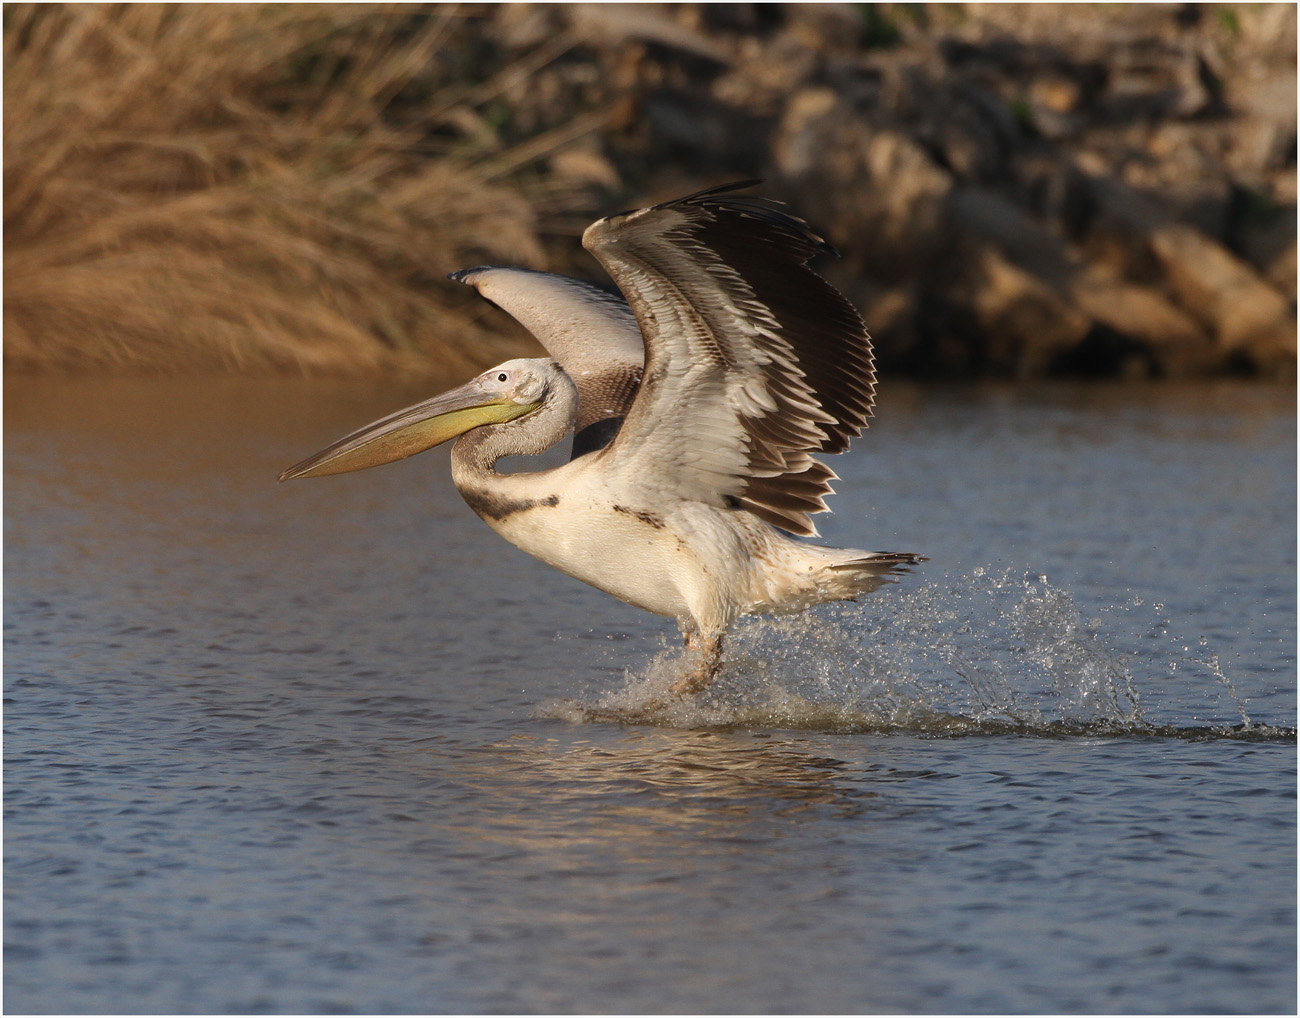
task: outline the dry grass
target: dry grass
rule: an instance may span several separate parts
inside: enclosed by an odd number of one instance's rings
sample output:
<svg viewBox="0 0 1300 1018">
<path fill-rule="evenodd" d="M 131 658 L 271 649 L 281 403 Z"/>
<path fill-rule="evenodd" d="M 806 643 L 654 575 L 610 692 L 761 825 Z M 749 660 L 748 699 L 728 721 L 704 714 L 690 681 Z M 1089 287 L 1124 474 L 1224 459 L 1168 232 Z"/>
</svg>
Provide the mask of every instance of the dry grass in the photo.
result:
<svg viewBox="0 0 1300 1018">
<path fill-rule="evenodd" d="M 465 16 L 454 7 L 291 5 L 128 5 L 6 5 L 4 12 L 4 351 L 7 366 L 54 369 L 245 370 L 353 371 L 424 362 L 457 373 L 500 354 L 469 319 L 478 312 L 443 276 L 452 269 L 486 261 L 537 264 L 541 258 L 530 204 L 499 167 L 513 165 L 510 151 L 478 151 L 462 131 L 439 134 L 431 112 L 452 120 L 465 114 L 466 86 L 455 84 L 458 34 Z"/>
</svg>

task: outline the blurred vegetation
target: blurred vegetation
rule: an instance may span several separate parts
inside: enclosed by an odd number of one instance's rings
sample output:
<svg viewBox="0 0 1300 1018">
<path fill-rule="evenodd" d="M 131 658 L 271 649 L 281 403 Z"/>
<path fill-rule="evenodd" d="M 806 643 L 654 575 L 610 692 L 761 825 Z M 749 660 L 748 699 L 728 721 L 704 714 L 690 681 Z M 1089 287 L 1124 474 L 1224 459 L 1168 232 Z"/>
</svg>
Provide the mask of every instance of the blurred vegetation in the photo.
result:
<svg viewBox="0 0 1300 1018">
<path fill-rule="evenodd" d="M 482 336 L 469 326 L 476 309 L 440 279 L 453 268 L 486 260 L 537 263 L 535 213 L 527 197 L 472 145 L 440 141 L 428 110 L 465 100 L 465 71 L 454 58 L 465 18 L 452 8 L 303 5 L 32 5 L 4 7 L 5 108 L 4 112 L 5 354 L 7 364 L 81 370 L 109 367 L 352 370 L 421 363 L 433 351 L 448 370 L 483 362 Z"/>
<path fill-rule="evenodd" d="M 863 309 L 886 370 L 922 375 L 1201 375 L 1225 372 L 1295 376 L 1295 11 L 1290 5 L 542 4 L 9 4 L 4 6 L 4 351 L 14 369 L 352 372 L 402 369 L 457 375 L 532 348 L 513 324 L 444 274 L 476 263 L 518 264 L 595 277 L 599 272 L 576 244 L 582 228 L 601 213 L 752 175 L 826 234 L 845 258 L 819 267 Z"/>
</svg>

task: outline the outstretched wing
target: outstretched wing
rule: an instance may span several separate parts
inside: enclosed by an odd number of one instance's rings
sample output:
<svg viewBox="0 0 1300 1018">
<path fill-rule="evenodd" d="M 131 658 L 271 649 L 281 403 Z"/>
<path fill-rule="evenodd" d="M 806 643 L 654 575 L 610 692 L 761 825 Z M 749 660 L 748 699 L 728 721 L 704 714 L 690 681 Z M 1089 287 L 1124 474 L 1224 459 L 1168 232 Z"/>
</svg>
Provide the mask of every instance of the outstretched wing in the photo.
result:
<svg viewBox="0 0 1300 1018">
<path fill-rule="evenodd" d="M 625 296 L 645 338 L 646 362 L 642 384 L 617 436 L 605 452 L 609 469 L 624 470 L 638 479 L 712 504 L 739 504 L 777 527 L 802 536 L 816 533 L 809 514 L 824 511 L 835 473 L 813 456 L 843 451 L 870 419 L 874 393 L 873 349 L 863 321 L 848 300 L 805 264 L 830 246 L 775 201 L 730 193 L 753 181 L 709 189 L 666 203 L 601 219 L 586 230 L 582 243 L 602 263 Z"/>
<path fill-rule="evenodd" d="M 573 453 L 575 457 L 607 445 L 630 408 L 640 380 L 644 358 L 641 332 L 627 302 L 614 289 L 556 274 L 517 268 L 482 266 L 450 273 L 450 278 L 474 287 L 484 298 L 508 313 L 529 330 L 572 379 L 579 393 Z"/>
</svg>

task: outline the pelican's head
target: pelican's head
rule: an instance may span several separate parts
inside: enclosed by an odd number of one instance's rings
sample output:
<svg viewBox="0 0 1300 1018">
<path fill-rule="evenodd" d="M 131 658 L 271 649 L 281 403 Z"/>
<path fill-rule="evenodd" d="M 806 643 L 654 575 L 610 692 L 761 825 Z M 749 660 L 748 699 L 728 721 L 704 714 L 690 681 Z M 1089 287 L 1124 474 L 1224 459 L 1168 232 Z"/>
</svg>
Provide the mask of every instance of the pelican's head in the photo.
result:
<svg viewBox="0 0 1300 1018">
<path fill-rule="evenodd" d="M 464 385 L 373 422 L 279 474 L 279 480 L 344 473 L 398 460 L 437 446 L 478 426 L 503 424 L 538 410 L 545 402 L 558 369 L 549 359 L 515 359 L 494 367 Z"/>
</svg>

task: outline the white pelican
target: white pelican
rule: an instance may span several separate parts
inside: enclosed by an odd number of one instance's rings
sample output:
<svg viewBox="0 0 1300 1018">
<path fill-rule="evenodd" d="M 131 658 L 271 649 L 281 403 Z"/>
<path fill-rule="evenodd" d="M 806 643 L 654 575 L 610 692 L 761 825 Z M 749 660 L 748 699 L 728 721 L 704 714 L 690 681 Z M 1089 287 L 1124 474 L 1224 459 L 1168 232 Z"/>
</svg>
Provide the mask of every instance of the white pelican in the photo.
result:
<svg viewBox="0 0 1300 1018">
<path fill-rule="evenodd" d="M 540 340 L 552 358 L 510 360 L 449 392 L 376 421 L 280 474 L 280 480 L 345 472 L 403 458 L 458 437 L 452 451 L 452 479 L 468 504 L 492 529 L 529 554 L 632 605 L 676 620 L 688 645 L 701 651 L 699 667 L 672 688 L 683 696 L 703 689 L 718 673 L 724 634 L 740 615 L 797 610 L 870 592 L 921 556 L 815 546 L 787 535 L 815 536 L 810 513 L 825 511 L 835 473 L 815 456 L 843 452 L 871 417 L 875 381 L 870 338 L 855 308 L 805 263 L 829 245 L 774 200 L 732 194 L 752 181 L 708 189 L 665 203 L 600 219 L 585 231 L 582 243 L 607 270 L 623 294 L 579 280 L 517 268 L 479 267 L 451 274 L 518 319 Z M 552 469 L 503 475 L 493 468 L 502 457 L 542 453 L 574 432 L 572 460 Z"/>
</svg>

